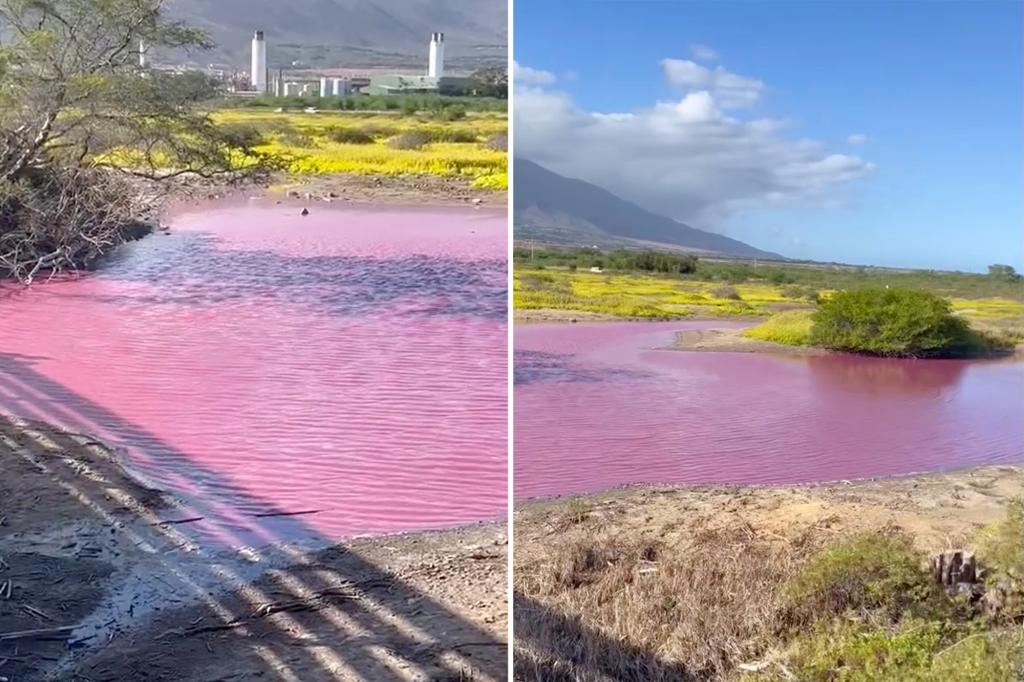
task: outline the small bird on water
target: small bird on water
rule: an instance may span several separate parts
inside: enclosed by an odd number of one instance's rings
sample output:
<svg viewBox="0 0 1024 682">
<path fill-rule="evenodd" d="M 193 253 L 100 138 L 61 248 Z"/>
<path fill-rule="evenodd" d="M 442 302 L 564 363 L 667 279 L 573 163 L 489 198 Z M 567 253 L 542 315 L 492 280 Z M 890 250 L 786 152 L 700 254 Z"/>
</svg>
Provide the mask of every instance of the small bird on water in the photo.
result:
<svg viewBox="0 0 1024 682">
<path fill-rule="evenodd" d="M 310 212 L 309 212 L 308 208 L 303 208 L 301 212 L 301 215 L 304 216 L 308 216 Z"/>
</svg>

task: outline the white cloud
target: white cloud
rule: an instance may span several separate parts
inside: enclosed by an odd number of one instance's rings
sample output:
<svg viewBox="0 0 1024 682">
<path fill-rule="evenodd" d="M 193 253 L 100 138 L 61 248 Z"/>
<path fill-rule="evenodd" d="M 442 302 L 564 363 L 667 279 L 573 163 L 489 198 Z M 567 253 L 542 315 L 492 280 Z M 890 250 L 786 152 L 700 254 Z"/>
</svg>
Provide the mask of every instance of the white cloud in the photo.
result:
<svg viewBox="0 0 1024 682">
<path fill-rule="evenodd" d="M 557 81 L 557 77 L 551 72 L 520 65 L 518 62 L 513 62 L 513 72 L 516 85 L 535 86 L 548 86 L 552 85 Z"/>
<path fill-rule="evenodd" d="M 706 45 L 700 44 L 690 44 L 690 52 L 694 59 L 699 61 L 710 62 L 716 61 L 719 59 L 719 55 L 716 50 Z"/>
<path fill-rule="evenodd" d="M 765 85 L 759 81 L 682 60 L 663 60 L 662 67 L 669 79 L 688 90 L 678 99 L 622 112 L 594 112 L 583 109 L 567 94 L 549 87 L 525 87 L 515 95 L 516 155 L 536 161 L 564 175 L 589 181 L 650 209 L 702 228 L 713 229 L 736 213 L 757 208 L 807 205 L 821 207 L 835 201 L 843 185 L 872 171 L 873 165 L 854 155 L 832 153 L 821 141 L 788 137 L 793 125 L 785 120 L 761 117 L 744 120 L 729 113 L 741 101 L 752 107 Z"/>
<path fill-rule="evenodd" d="M 756 104 L 765 89 L 764 83 L 757 79 L 745 77 L 728 71 L 721 66 L 711 69 L 689 60 L 665 59 L 660 63 L 664 74 L 670 84 L 688 89 L 693 88 L 705 89 L 713 93 L 722 107 L 727 109 L 751 107 Z"/>
<path fill-rule="evenodd" d="M 860 145 L 868 143 L 870 141 L 870 137 L 868 135 L 859 133 L 853 133 L 848 136 L 847 142 L 852 145 Z"/>
</svg>

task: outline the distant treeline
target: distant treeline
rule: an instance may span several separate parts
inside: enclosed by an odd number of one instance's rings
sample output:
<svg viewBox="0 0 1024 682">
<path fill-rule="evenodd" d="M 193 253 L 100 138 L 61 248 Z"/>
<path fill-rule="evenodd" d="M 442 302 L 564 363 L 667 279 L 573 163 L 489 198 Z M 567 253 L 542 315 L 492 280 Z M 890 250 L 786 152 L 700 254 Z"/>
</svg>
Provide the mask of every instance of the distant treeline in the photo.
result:
<svg viewBox="0 0 1024 682">
<path fill-rule="evenodd" d="M 803 285 L 816 289 L 854 289 L 883 286 L 925 289 L 944 296 L 969 298 L 995 296 L 1024 301 L 1024 281 L 1008 266 L 993 266 L 987 274 L 922 270 L 901 271 L 882 268 L 823 265 L 793 265 L 775 262 L 715 261 L 672 252 L 633 250 L 603 250 L 588 248 L 529 247 L 520 245 L 514 249 L 515 264 L 520 267 L 551 267 L 584 268 L 599 267 L 608 270 L 659 272 L 680 274 L 694 279 L 716 281 L 732 284 L 759 281 L 780 285 Z"/>
<path fill-rule="evenodd" d="M 517 264 L 524 265 L 531 263 L 541 266 L 566 267 L 571 269 L 584 268 L 598 268 L 612 270 L 683 274 L 688 274 L 696 272 L 699 260 L 693 255 L 651 250 L 626 250 L 602 251 L 594 249 L 535 249 L 516 247 L 514 257 Z"/>
<path fill-rule="evenodd" d="M 441 113 L 450 112 L 507 112 L 507 101 L 496 97 L 461 96 L 426 94 L 363 95 L 355 94 L 335 97 L 303 96 L 278 97 L 267 95 L 244 100 L 230 99 L 225 101 L 223 105 L 236 107 L 298 109 L 313 108 L 324 110 L 361 111 L 391 111 L 412 114 L 423 112 Z"/>
</svg>

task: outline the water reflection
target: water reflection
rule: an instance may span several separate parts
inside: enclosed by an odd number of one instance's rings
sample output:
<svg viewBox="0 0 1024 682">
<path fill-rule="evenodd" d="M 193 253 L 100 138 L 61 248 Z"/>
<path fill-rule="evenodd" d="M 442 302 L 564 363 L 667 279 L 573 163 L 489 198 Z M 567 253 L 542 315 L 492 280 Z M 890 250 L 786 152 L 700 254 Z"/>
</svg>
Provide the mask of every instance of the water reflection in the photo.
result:
<svg viewBox="0 0 1024 682">
<path fill-rule="evenodd" d="M 811 371 L 811 376 L 820 390 L 851 392 L 869 397 L 916 396 L 937 398 L 960 382 L 964 374 L 974 361 L 960 360 L 918 360 L 879 358 L 835 354 L 820 356 L 811 356 L 804 359 Z"/>
</svg>

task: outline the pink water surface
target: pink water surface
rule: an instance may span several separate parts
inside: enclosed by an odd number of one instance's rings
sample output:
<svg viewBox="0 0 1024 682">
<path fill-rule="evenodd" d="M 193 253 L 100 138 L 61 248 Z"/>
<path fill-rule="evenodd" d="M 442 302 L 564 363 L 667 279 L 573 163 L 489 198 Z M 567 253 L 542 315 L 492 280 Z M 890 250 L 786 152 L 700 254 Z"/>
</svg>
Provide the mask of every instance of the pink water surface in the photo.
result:
<svg viewBox="0 0 1024 682">
<path fill-rule="evenodd" d="M 753 353 L 684 352 L 669 350 L 676 330 L 723 326 L 721 322 L 522 325 L 514 331 L 516 385 L 514 391 L 515 494 L 519 498 L 579 493 L 634 483 L 790 483 L 848 479 L 940 470 L 973 465 L 1024 462 L 1024 363 L 1011 361 L 897 360 L 841 355 L 802 357 Z"/>
<path fill-rule="evenodd" d="M 330 539 L 354 535 L 439 527 L 504 516 L 506 504 L 507 367 L 505 215 L 500 211 L 318 207 L 302 218 L 297 207 L 253 201 L 182 213 L 172 221 L 172 231 L 126 246 L 98 272 L 76 280 L 3 290 L 0 336 L 0 411 L 52 422 L 104 438 L 124 449 L 129 466 L 154 483 L 187 498 L 190 507 L 166 516 L 203 515 L 200 532 L 233 545 L 311 537 Z M 315 512 L 297 516 L 264 516 L 279 513 Z"/>
</svg>

